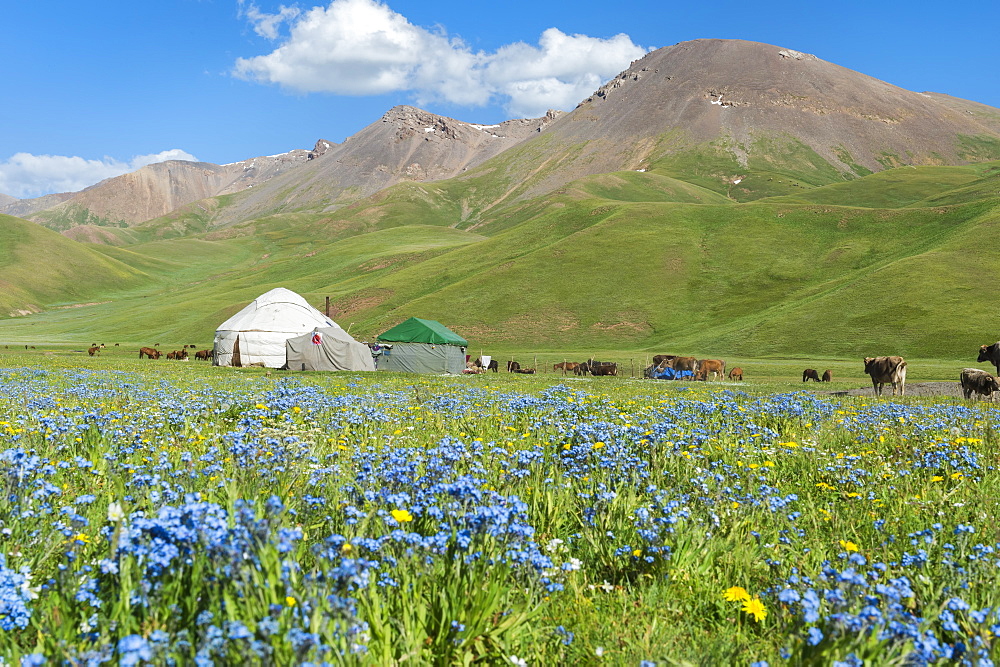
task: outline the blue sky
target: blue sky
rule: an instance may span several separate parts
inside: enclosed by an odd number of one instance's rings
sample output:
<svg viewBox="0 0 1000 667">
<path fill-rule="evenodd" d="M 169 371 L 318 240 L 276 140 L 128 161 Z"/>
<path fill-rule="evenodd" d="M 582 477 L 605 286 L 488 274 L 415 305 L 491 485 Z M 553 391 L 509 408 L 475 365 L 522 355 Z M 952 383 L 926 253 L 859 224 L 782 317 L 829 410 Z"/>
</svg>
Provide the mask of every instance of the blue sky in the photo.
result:
<svg viewBox="0 0 1000 667">
<path fill-rule="evenodd" d="M 312 146 L 320 138 L 339 142 L 376 120 L 393 105 L 410 104 L 469 122 L 491 123 L 517 116 L 539 115 L 548 107 L 569 109 L 647 50 L 687 40 L 707 37 L 748 39 L 798 50 L 911 90 L 940 92 L 1000 107 L 1000 46 L 992 33 L 1000 22 L 999 2 L 751 2 L 675 3 L 668 0 L 570 3 L 511 0 L 500 3 L 399 0 L 314 0 L 298 4 L 247 0 L 73 1 L 7 2 L 0 23 L 0 79 L 5 93 L 0 104 L 0 193 L 21 197 L 74 190 L 161 159 L 176 158 L 225 163 Z"/>
</svg>

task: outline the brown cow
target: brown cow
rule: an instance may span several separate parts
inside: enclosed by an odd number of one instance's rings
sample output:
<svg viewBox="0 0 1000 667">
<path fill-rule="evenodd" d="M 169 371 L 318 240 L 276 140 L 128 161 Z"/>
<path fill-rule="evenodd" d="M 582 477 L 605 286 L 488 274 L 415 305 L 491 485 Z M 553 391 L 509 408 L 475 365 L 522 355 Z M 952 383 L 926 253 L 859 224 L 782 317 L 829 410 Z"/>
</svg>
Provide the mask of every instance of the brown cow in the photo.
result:
<svg viewBox="0 0 1000 667">
<path fill-rule="evenodd" d="M 576 371 L 580 364 L 576 362 L 561 362 L 553 365 L 553 372 L 561 370 L 565 372 Z"/>
<path fill-rule="evenodd" d="M 195 355 L 196 360 L 209 360 L 212 354 L 212 350 L 205 349 L 207 350 L 201 350 L 196 352 Z"/>
<path fill-rule="evenodd" d="M 661 354 L 659 355 L 653 355 L 652 362 L 654 367 L 658 367 L 662 363 L 666 361 L 670 361 L 676 359 L 678 355 L 665 355 Z"/>
<path fill-rule="evenodd" d="M 536 372 L 534 368 L 518 368 L 513 371 L 514 373 L 527 374 L 535 374 L 535 371 Z"/>
<path fill-rule="evenodd" d="M 160 355 L 159 351 L 153 348 L 144 347 L 139 350 L 139 358 L 142 359 L 144 354 L 148 359 L 159 359 Z"/>
<path fill-rule="evenodd" d="M 679 371 L 690 371 L 697 374 L 698 368 L 698 360 L 694 357 L 676 357 L 673 359 L 667 361 L 669 367 Z"/>
<path fill-rule="evenodd" d="M 803 371 L 802 379 L 803 383 L 811 379 L 811 380 L 819 382 L 819 375 L 815 369 L 808 368 Z"/>
<path fill-rule="evenodd" d="M 832 380 L 832 372 L 829 370 L 825 370 L 821 378 L 822 383 L 823 382 L 831 382 Z"/>
<path fill-rule="evenodd" d="M 728 374 L 728 378 L 733 381 L 743 381 L 743 371 L 741 367 L 733 367 Z"/>
<path fill-rule="evenodd" d="M 895 396 L 898 384 L 901 397 L 905 392 L 906 362 L 901 356 L 883 356 L 864 359 L 865 368 L 864 372 L 870 375 L 872 380 L 874 393 L 878 396 L 882 396 L 882 388 L 884 384 L 891 383 L 893 387 L 891 395 Z"/>
<path fill-rule="evenodd" d="M 604 362 L 589 360 L 586 364 L 592 376 L 617 376 L 617 363 L 611 362 Z"/>
<path fill-rule="evenodd" d="M 507 362 L 507 368 L 508 372 L 515 372 L 521 368 L 520 363 L 512 360 Z"/>
<path fill-rule="evenodd" d="M 960 380 L 965 398 L 970 399 L 973 393 L 989 398 L 992 402 L 994 392 L 1000 391 L 1000 384 L 998 384 L 996 377 L 979 369 L 965 368 L 960 375 Z"/>
<path fill-rule="evenodd" d="M 179 352 L 177 351 L 171 351 L 166 354 L 166 359 L 169 360 L 175 360 L 179 358 Z"/>
<path fill-rule="evenodd" d="M 725 369 L 725 361 L 723 360 L 708 359 L 698 361 L 698 375 L 700 375 L 702 379 L 707 380 L 709 373 L 713 374 L 713 379 L 719 379 L 724 377 Z"/>
<path fill-rule="evenodd" d="M 100 351 L 100 347 L 94 346 L 93 346 L 88 349 L 88 355 L 92 357 L 99 353 Z"/>
<path fill-rule="evenodd" d="M 997 342 L 990 345 L 981 345 L 977 361 L 980 362 L 987 362 L 991 363 L 996 367 L 998 376 L 1000 376 L 1000 342 Z"/>
</svg>

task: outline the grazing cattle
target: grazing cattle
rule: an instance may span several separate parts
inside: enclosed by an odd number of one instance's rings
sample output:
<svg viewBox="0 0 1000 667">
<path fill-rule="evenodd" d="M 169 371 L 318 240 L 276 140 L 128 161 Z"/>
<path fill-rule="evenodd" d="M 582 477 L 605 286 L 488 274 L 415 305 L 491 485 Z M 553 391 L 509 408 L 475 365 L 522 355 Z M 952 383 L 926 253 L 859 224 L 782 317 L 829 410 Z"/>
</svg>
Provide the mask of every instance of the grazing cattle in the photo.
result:
<svg viewBox="0 0 1000 667">
<path fill-rule="evenodd" d="M 536 372 L 534 368 L 518 368 L 513 371 L 513 372 L 523 374 L 535 374 L 535 371 Z"/>
<path fill-rule="evenodd" d="M 576 362 L 561 362 L 553 365 L 553 372 L 561 370 L 565 372 L 576 372 L 576 371 L 580 364 Z"/>
<path fill-rule="evenodd" d="M 960 380 L 965 398 L 969 400 L 974 393 L 981 396 L 989 397 L 992 402 L 994 392 L 1000 391 L 1000 384 L 998 384 L 996 377 L 986 372 L 979 369 L 966 368 L 961 371 Z"/>
<path fill-rule="evenodd" d="M 658 367 L 662 363 L 666 361 L 671 361 L 677 358 L 677 355 L 665 355 L 661 354 L 659 355 L 653 355 L 652 362 L 654 367 Z"/>
<path fill-rule="evenodd" d="M 210 359 L 212 354 L 212 350 L 206 350 L 208 349 L 204 350 L 196 351 L 195 356 L 196 360 L 206 360 L 206 361 Z"/>
<path fill-rule="evenodd" d="M 150 359 L 159 359 L 160 355 L 159 351 L 153 348 L 144 347 L 139 350 L 139 358 L 142 359 L 144 355 Z"/>
<path fill-rule="evenodd" d="M 580 376 L 586 375 L 590 372 L 590 368 L 586 362 L 583 362 L 578 364 L 574 370 L 574 374 Z"/>
<path fill-rule="evenodd" d="M 119 346 L 119 343 L 115 343 L 114 346 L 117 346 L 115 347 Z"/>
<path fill-rule="evenodd" d="M 520 364 L 517 362 L 512 360 L 507 362 L 507 368 L 508 372 L 515 372 L 521 368 Z"/>
<path fill-rule="evenodd" d="M 743 381 L 743 371 L 741 367 L 734 367 L 729 371 L 728 378 L 733 381 Z"/>
<path fill-rule="evenodd" d="M 832 372 L 829 370 L 825 370 L 823 374 L 822 373 L 821 381 L 824 382 L 831 382 L 832 380 Z"/>
<path fill-rule="evenodd" d="M 178 354 L 180 354 L 176 351 L 171 351 L 166 354 L 166 359 L 169 360 L 174 360 L 178 359 Z"/>
<path fill-rule="evenodd" d="M 680 371 L 690 371 L 696 374 L 698 370 L 698 360 L 694 357 L 676 357 L 673 359 L 667 361 L 668 365 L 675 370 Z"/>
<path fill-rule="evenodd" d="M 713 374 L 713 379 L 716 379 L 724 377 L 725 369 L 725 361 L 721 360 L 708 359 L 698 361 L 698 371 L 697 375 L 701 376 L 700 379 L 707 380 L 709 372 Z"/>
<path fill-rule="evenodd" d="M 155 343 L 154 346 L 154 347 L 158 347 L 160 345 L 159 343 Z"/>
<path fill-rule="evenodd" d="M 601 362 L 592 360 L 588 360 L 587 364 L 589 371 L 592 376 L 617 376 L 617 363 L 611 362 Z"/>
<path fill-rule="evenodd" d="M 997 342 L 990 345 L 981 345 L 977 361 L 980 362 L 987 362 L 991 363 L 996 367 L 998 376 L 1000 376 L 1000 342 Z"/>
<path fill-rule="evenodd" d="M 814 369 L 808 368 L 803 371 L 802 379 L 803 383 L 811 379 L 811 380 L 819 382 L 819 377 L 818 372 Z"/>
<path fill-rule="evenodd" d="M 93 346 L 88 349 L 88 355 L 92 357 L 99 353 L 101 347 Z"/>
<path fill-rule="evenodd" d="M 474 363 L 477 367 L 482 368 L 486 370 L 491 370 L 494 372 L 498 372 L 498 361 L 495 359 L 491 359 L 488 365 L 484 367 L 481 358 L 477 358 Z"/>
<path fill-rule="evenodd" d="M 865 373 L 870 375 L 872 380 L 874 393 L 878 396 L 882 396 L 882 388 L 885 383 L 892 383 L 892 396 L 896 394 L 897 384 L 901 396 L 905 394 L 906 361 L 900 356 L 883 356 L 874 358 L 864 358 Z"/>
</svg>

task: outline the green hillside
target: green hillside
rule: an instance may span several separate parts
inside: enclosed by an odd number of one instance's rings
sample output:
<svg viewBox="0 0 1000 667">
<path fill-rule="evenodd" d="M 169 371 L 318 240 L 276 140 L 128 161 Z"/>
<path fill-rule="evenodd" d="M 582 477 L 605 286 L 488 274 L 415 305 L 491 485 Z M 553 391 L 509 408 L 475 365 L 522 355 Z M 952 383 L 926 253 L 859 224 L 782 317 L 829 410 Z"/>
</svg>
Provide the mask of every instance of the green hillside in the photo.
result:
<svg viewBox="0 0 1000 667">
<path fill-rule="evenodd" d="M 0 215 L 0 315 L 9 316 L 16 311 L 31 311 L 46 307 L 66 305 L 88 299 L 106 299 L 116 294 L 150 285 L 155 281 L 139 267 L 114 259 L 93 248 L 77 243 L 39 225 L 6 215 Z"/>
<path fill-rule="evenodd" d="M 635 349 L 724 356 L 850 356 L 897 353 L 929 358 L 961 358 L 1000 335 L 985 297 L 1000 288 L 1000 250 L 994 229 L 1000 224 L 1000 162 L 956 167 L 907 167 L 844 180 L 803 154 L 801 173 L 745 169 L 742 175 L 758 184 L 739 196 L 716 177 L 734 165 L 683 165 L 693 154 L 646 170 L 585 177 L 543 197 L 515 198 L 505 177 L 514 157 L 488 163 L 478 174 L 436 183 L 403 183 L 339 211 L 286 213 L 216 230 L 173 215 L 141 226 L 118 247 L 74 242 L 32 223 L 4 217 L 0 233 L 18 241 L 0 244 L 0 279 L 13 287 L 2 292 L 4 312 L 28 302 L 47 310 L 31 317 L 0 319 L 0 341 L 103 339 L 124 342 L 209 343 L 216 325 L 265 290 L 279 285 L 298 291 L 318 307 L 329 295 L 338 320 L 364 339 L 412 315 L 441 320 L 475 343 L 513 349 Z M 61 256 L 60 269 L 38 270 L 34 257 Z M 101 303 L 79 308 L 52 308 L 84 300 Z"/>
</svg>

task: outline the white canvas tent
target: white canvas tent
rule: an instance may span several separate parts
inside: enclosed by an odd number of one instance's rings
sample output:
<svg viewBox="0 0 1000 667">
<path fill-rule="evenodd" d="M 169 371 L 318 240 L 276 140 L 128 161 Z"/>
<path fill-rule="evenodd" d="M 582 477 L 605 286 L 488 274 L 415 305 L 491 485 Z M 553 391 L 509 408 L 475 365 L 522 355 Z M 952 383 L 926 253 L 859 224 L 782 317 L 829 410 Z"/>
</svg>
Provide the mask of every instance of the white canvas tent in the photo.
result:
<svg viewBox="0 0 1000 667">
<path fill-rule="evenodd" d="M 288 339 L 285 344 L 288 370 L 319 371 L 376 371 L 370 347 L 358 342 L 340 327 L 326 328 L 317 327 L 312 332 Z"/>
<path fill-rule="evenodd" d="M 219 366 L 245 366 L 262 363 L 265 367 L 278 368 L 284 365 L 286 360 L 285 343 L 287 339 L 309 332 L 318 327 L 340 327 L 308 303 L 305 299 L 293 291 L 283 288 L 275 288 L 260 296 L 217 328 L 214 343 L 214 363 Z"/>
</svg>

